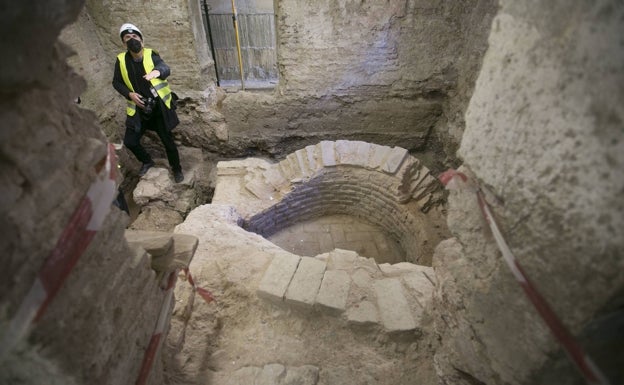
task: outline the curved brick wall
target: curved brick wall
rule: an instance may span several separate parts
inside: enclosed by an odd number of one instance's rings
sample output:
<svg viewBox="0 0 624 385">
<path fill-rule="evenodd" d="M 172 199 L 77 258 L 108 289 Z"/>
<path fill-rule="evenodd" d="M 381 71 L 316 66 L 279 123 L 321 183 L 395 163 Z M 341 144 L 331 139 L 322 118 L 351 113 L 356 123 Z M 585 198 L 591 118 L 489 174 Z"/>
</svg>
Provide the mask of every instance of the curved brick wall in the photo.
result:
<svg viewBox="0 0 624 385">
<path fill-rule="evenodd" d="M 218 178 L 213 203 L 232 204 L 241 210 L 245 229 L 267 237 L 296 223 L 327 215 L 344 214 L 360 218 L 379 226 L 396 239 L 404 250 L 408 262 L 429 265 L 434 247 L 448 236 L 444 216 L 440 206 L 443 200 L 443 187 L 418 160 L 399 147 L 390 147 L 357 141 L 324 141 L 292 153 L 279 163 L 254 165 L 238 161 L 218 163 Z M 235 178 L 229 188 L 223 186 L 230 178 Z M 241 186 L 245 188 L 238 192 L 232 186 Z"/>
<path fill-rule="evenodd" d="M 245 221 L 244 226 L 247 230 L 255 232 L 267 237 L 278 231 L 300 222 L 331 214 L 346 214 L 366 220 L 381 227 L 399 242 L 410 262 L 416 262 L 424 256 L 422 243 L 427 238 L 421 228 L 423 214 L 418 207 L 408 204 L 400 204 L 387 193 L 386 186 L 390 185 L 391 177 L 376 173 L 351 167 L 335 167 L 297 186 L 281 200 L 269 208 Z"/>
</svg>

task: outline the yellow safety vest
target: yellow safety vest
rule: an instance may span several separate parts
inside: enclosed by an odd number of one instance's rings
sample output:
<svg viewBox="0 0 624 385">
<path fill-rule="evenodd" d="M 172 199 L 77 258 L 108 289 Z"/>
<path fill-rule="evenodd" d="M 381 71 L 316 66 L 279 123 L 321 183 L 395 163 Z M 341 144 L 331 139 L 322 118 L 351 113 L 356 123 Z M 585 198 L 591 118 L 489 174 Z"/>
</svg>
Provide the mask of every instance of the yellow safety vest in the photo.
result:
<svg viewBox="0 0 624 385">
<path fill-rule="evenodd" d="M 154 78 L 150 80 L 152 86 L 163 101 L 169 110 L 171 107 L 171 101 L 172 97 L 170 88 L 167 81 L 158 78 Z M 130 81 L 125 59 L 126 52 L 122 52 L 117 57 L 120 63 L 120 68 L 122 77 L 127 87 L 134 93 L 134 90 Z M 144 48 L 143 55 L 143 64 L 146 74 L 150 72 L 154 69 L 154 64 L 152 58 L 152 49 L 148 48 Z M 128 116 L 134 116 L 136 112 L 136 104 L 131 100 L 127 100 L 127 107 L 126 111 Z"/>
</svg>

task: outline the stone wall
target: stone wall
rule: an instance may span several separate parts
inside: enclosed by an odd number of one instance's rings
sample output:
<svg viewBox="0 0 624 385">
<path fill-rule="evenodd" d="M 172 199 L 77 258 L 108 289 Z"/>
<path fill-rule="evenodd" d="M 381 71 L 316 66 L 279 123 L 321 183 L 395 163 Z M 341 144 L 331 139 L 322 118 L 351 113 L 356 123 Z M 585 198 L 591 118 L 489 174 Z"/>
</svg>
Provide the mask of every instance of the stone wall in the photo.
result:
<svg viewBox="0 0 624 385">
<path fill-rule="evenodd" d="M 82 95 L 82 100 L 85 107 L 96 111 L 100 125 L 109 139 L 118 143 L 123 139 L 125 122 L 124 99 L 111 87 L 116 55 L 125 49 L 119 37 L 119 27 L 126 22 L 134 23 L 143 33 L 145 45 L 157 50 L 172 70 L 169 82 L 173 90 L 183 100 L 178 111 L 185 130 L 181 135 L 192 137 L 191 145 L 200 148 L 209 138 L 214 141 L 223 118 L 217 117 L 208 107 L 215 103 L 219 93 L 214 88 L 214 66 L 210 56 L 201 16 L 200 2 L 194 0 L 149 2 L 149 12 L 144 2 L 134 1 L 110 1 L 104 2 L 87 0 L 79 18 L 63 30 L 62 40 L 76 51 L 76 55 L 70 59 L 70 63 L 76 72 L 87 80 L 88 86 Z M 149 151 L 160 157 L 164 157 L 158 137 L 148 133 L 143 143 Z M 125 150 L 122 154 L 123 165 L 135 166 L 135 159 Z"/>
<path fill-rule="evenodd" d="M 228 145 L 243 146 L 262 152 L 287 154 L 303 146 L 323 140 L 345 139 L 366 141 L 386 145 L 399 145 L 410 150 L 432 150 L 437 142 L 450 142 L 443 146 L 449 149 L 458 142 L 463 124 L 460 116 L 472 90 L 472 81 L 478 69 L 494 7 L 492 1 L 476 1 L 466 4 L 389 1 L 358 2 L 338 1 L 285 1 L 276 3 L 278 45 L 279 85 L 272 96 L 255 97 L 244 93 L 231 94 L 223 101 L 223 113 L 226 117 L 229 136 Z M 447 127 L 447 121 L 457 122 L 452 130 Z"/>
<path fill-rule="evenodd" d="M 73 215 L 81 205 L 88 189 L 96 177 L 96 167 L 107 153 L 107 141 L 97 124 L 96 114 L 74 104 L 75 97 L 84 94 L 86 82 L 66 65 L 72 50 L 57 40 L 62 28 L 77 19 L 84 1 L 46 1 L 36 5 L 3 1 L 0 28 L 4 38 L 0 44 L 4 52 L 10 53 L 3 61 L 0 80 L 0 136 L 0 176 L 2 183 L 0 206 L 0 249 L 3 265 L 0 287 L 0 339 L 4 340 L 10 322 L 33 286 L 42 266 L 60 240 L 70 251 L 77 250 L 84 239 L 60 238 Z M 137 377 L 144 351 L 153 331 L 163 296 L 145 251 L 132 250 L 122 239 L 128 216 L 113 207 L 87 249 L 82 254 L 62 287 L 28 335 L 13 349 L 0 357 L 0 383 L 93 384 L 132 384 Z M 152 379 L 158 384 L 158 372 Z"/>
<path fill-rule="evenodd" d="M 90 82 L 98 77 L 93 69 L 104 68 L 112 75 L 115 54 L 121 47 L 118 37 L 119 24 L 129 21 L 136 23 L 145 36 L 146 44 L 159 50 L 172 69 L 171 86 L 184 99 L 179 111 L 182 123 L 177 135 L 184 145 L 199 147 L 224 155 L 266 154 L 281 157 L 299 148 L 325 140 L 345 139 L 366 141 L 386 145 L 399 145 L 411 151 L 430 151 L 440 154 L 439 163 L 446 161 L 443 148 L 452 160 L 463 129 L 463 115 L 486 44 L 485 39 L 495 8 L 494 0 L 473 0 L 467 3 L 439 2 L 433 5 L 428 2 L 399 0 L 363 2 L 305 1 L 283 0 L 275 3 L 280 84 L 272 92 L 248 91 L 225 94 L 215 86 L 215 75 L 201 21 L 201 3 L 196 0 L 150 1 L 150 9 L 159 11 L 145 12 L 143 2 L 87 1 L 86 15 L 78 21 L 97 30 L 89 36 L 98 37 L 102 52 L 94 54 L 95 46 L 77 50 L 82 63 L 88 62 L 83 74 Z M 105 119 L 113 113 L 100 114 L 106 134 L 119 131 L 120 120 Z M 113 111 L 107 96 L 96 102 L 96 110 Z M 110 89 L 108 82 L 96 82 L 101 87 Z M 71 47 L 82 45 L 77 41 Z"/>
<path fill-rule="evenodd" d="M 95 18 L 88 13 L 86 7 L 83 7 L 76 21 L 63 29 L 60 38 L 63 42 L 73 49 L 74 53 L 68 58 L 68 62 L 77 74 L 82 76 L 87 83 L 87 87 L 78 95 L 70 95 L 74 97 L 80 97 L 82 107 L 93 111 L 104 130 L 105 135 L 110 141 L 120 143 L 124 133 L 123 128 L 125 116 L 119 112 L 125 108 L 125 102 L 112 87 L 112 82 L 114 59 L 105 49 L 105 42 L 98 38 L 99 31 Z"/>
<path fill-rule="evenodd" d="M 466 127 L 459 154 L 463 158 L 465 169 L 489 193 L 488 198 L 510 247 L 537 287 L 571 331 L 578 336 L 588 323 L 621 308 L 621 293 L 624 288 L 624 237 L 620 234 L 624 223 L 624 142 L 622 138 L 624 88 L 623 9 L 618 1 L 537 3 L 530 1 L 502 1 L 500 11 L 494 20 L 487 53 L 466 116 Z M 449 227 L 458 240 L 443 244 L 433 264 L 441 284 L 437 310 L 442 346 L 435 358 L 439 371 L 447 384 L 471 383 L 578 383 L 582 381 L 570 365 L 560 372 L 546 360 L 559 354 L 554 339 L 503 262 L 479 210 L 474 192 L 452 192 L 449 201 Z M 545 372 L 555 373 L 556 382 L 540 379 L 538 373 L 543 365 Z M 589 352 L 614 357 L 622 354 L 600 348 Z M 599 366 L 608 366 L 608 362 L 596 360 Z"/>
</svg>

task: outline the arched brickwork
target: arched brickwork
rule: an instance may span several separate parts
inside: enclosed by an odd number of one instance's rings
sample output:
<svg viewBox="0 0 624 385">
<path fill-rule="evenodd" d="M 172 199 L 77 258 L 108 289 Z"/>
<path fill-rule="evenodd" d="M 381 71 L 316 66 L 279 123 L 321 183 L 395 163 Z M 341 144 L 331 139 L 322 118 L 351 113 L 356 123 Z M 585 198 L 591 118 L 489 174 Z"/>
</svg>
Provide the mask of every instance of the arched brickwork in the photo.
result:
<svg viewBox="0 0 624 385">
<path fill-rule="evenodd" d="M 445 221 L 440 206 L 443 200 L 443 187 L 419 161 L 402 148 L 382 146 L 366 142 L 342 141 L 324 141 L 294 152 L 278 163 L 268 165 L 260 172 L 247 172 L 244 178 L 245 194 L 258 201 L 248 213 L 243 214 L 245 229 L 267 237 L 298 222 L 335 214 L 345 214 L 360 218 L 378 226 L 397 240 L 405 252 L 407 262 L 430 265 L 433 249 L 446 235 Z M 216 192 L 213 203 L 231 203 L 234 198 L 230 192 L 227 197 L 219 197 Z M 220 163 L 221 171 L 225 167 Z"/>
</svg>

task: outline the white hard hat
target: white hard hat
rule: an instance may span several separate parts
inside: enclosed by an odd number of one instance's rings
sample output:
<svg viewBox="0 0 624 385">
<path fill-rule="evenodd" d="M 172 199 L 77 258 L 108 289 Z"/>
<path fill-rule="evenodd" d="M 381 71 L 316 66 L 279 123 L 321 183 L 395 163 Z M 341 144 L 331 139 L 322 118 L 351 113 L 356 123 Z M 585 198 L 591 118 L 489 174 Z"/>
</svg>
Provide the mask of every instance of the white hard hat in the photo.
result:
<svg viewBox="0 0 624 385">
<path fill-rule="evenodd" d="M 130 23 L 126 23 L 121 26 L 119 31 L 120 37 L 122 40 L 124 35 L 129 33 L 133 33 L 137 34 L 143 39 L 141 31 L 134 25 Z"/>
</svg>

